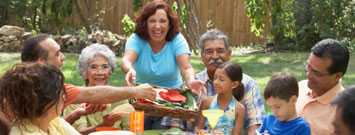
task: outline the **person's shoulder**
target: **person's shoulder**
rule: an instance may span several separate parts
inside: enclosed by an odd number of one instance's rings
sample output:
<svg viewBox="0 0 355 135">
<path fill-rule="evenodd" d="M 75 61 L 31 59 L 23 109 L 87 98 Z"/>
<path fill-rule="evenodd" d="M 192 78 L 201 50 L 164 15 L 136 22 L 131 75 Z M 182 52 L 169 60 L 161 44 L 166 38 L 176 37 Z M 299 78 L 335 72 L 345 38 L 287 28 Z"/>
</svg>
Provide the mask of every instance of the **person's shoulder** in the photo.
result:
<svg viewBox="0 0 355 135">
<path fill-rule="evenodd" d="M 246 108 L 240 101 L 239 103 L 236 99 L 236 105 L 235 106 L 237 111 L 241 112 L 245 112 Z"/>
<path fill-rule="evenodd" d="M 265 121 L 274 121 L 278 119 L 273 115 L 271 113 L 270 115 L 266 115 L 264 118 Z"/>
<path fill-rule="evenodd" d="M 35 130 L 37 129 L 33 126 L 27 123 L 24 123 L 26 124 L 21 126 L 23 126 L 21 129 L 20 125 L 16 124 L 15 124 L 11 127 L 10 132 L 9 134 L 12 135 L 41 135 L 41 132 L 36 132 L 39 130 Z M 24 127 L 26 128 L 23 128 Z"/>
<path fill-rule="evenodd" d="M 307 84 L 308 80 L 306 79 L 304 80 L 302 80 L 297 83 L 300 85 L 302 85 Z"/>
<path fill-rule="evenodd" d="M 242 81 L 244 85 L 257 85 L 257 81 L 250 76 L 250 75 L 243 73 L 243 76 Z"/>
<path fill-rule="evenodd" d="M 132 33 L 128 38 L 127 40 L 138 42 L 144 42 L 146 41 L 142 38 L 136 33 Z"/>
<path fill-rule="evenodd" d="M 250 76 L 244 73 L 243 74 L 242 82 L 244 86 L 246 91 L 247 91 L 254 88 L 255 87 L 257 87 L 257 81 Z"/>
<path fill-rule="evenodd" d="M 299 89 L 300 91 L 304 91 L 304 90 L 308 89 L 308 80 L 302 80 L 298 82 Z"/>
<path fill-rule="evenodd" d="M 183 34 L 180 32 L 179 32 L 175 35 L 174 39 L 184 38 Z"/>
<path fill-rule="evenodd" d="M 171 42 L 174 43 L 178 43 L 186 41 L 186 40 L 182 33 L 179 32 L 172 38 Z"/>
<path fill-rule="evenodd" d="M 296 122 L 295 125 L 297 127 L 297 131 L 295 132 L 298 132 L 300 134 L 310 135 L 311 130 L 310 127 L 309 123 L 303 118 L 302 117 L 298 117 Z"/>
<path fill-rule="evenodd" d="M 250 75 L 243 73 L 243 80 L 246 79 L 244 80 L 251 81 L 255 81 L 255 79 L 253 79 Z"/>
<path fill-rule="evenodd" d="M 278 122 L 277 118 L 273 115 L 265 115 L 267 116 L 263 117 L 262 124 L 267 127 L 270 126 L 274 125 L 275 122 Z"/>
<path fill-rule="evenodd" d="M 16 125 L 12 125 L 11 129 L 10 130 L 9 134 L 20 134 L 21 132 L 20 128 Z M 23 133 L 23 132 L 22 131 L 22 133 Z"/>
<path fill-rule="evenodd" d="M 133 33 L 127 38 L 131 39 L 140 38 L 140 37 L 137 33 Z"/>
<path fill-rule="evenodd" d="M 196 79 L 206 82 L 209 78 L 208 77 L 207 70 L 205 67 L 205 69 L 196 74 L 195 77 Z"/>
<path fill-rule="evenodd" d="M 297 125 L 304 127 L 309 127 L 309 123 L 303 118 L 302 117 L 298 117 L 295 122 Z"/>
<path fill-rule="evenodd" d="M 57 131 L 61 134 L 79 135 L 81 134 L 75 129 L 75 128 L 62 118 L 58 118 L 58 123 L 59 123 L 58 127 L 55 128 L 59 129 L 61 129 Z"/>
</svg>

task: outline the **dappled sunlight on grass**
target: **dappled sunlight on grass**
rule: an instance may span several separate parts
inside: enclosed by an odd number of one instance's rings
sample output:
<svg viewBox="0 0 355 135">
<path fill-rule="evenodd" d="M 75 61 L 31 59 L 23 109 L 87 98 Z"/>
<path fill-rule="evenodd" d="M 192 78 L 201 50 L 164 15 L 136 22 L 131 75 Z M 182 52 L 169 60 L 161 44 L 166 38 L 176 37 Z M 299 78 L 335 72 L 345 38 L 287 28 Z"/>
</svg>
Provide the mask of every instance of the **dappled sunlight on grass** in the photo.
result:
<svg viewBox="0 0 355 135">
<path fill-rule="evenodd" d="M 293 53 L 276 53 L 266 54 L 262 53 L 258 54 L 252 54 L 244 56 L 233 56 L 232 61 L 240 64 L 245 72 L 257 80 L 260 85 L 261 88 L 264 88 L 266 83 L 269 80 L 259 79 L 262 78 L 267 77 L 271 77 L 272 74 L 278 72 L 290 72 L 294 74 L 299 80 L 304 79 L 304 74 L 303 61 L 305 61 L 308 56 L 308 53 L 297 52 Z"/>
<path fill-rule="evenodd" d="M 253 61 L 256 57 L 255 55 L 249 55 L 247 56 L 233 56 L 231 60 L 235 62 L 239 62 L 237 63 L 239 64 L 245 63 Z"/>
<path fill-rule="evenodd" d="M 6 71 L 7 70 L 13 67 L 13 65 L 20 62 L 20 54 L 18 53 L 5 53 L 1 52 L 0 55 L 0 75 L 4 74 Z"/>
<path fill-rule="evenodd" d="M 259 59 L 258 62 L 265 64 L 270 64 L 271 60 L 271 58 L 269 57 L 267 57 L 263 59 Z"/>
<path fill-rule="evenodd" d="M 232 57 L 231 62 L 239 63 L 242 67 L 244 72 L 252 77 L 257 80 L 261 90 L 263 90 L 267 82 L 273 73 L 278 72 L 289 72 L 295 75 L 298 80 L 306 79 L 304 69 L 304 62 L 308 59 L 309 52 L 285 52 L 281 53 L 271 53 L 267 54 L 263 53 L 240 55 L 236 55 Z M 77 70 L 77 66 L 78 54 L 65 54 L 65 62 L 62 70 L 66 78 L 65 82 L 77 85 L 83 85 L 84 82 L 79 74 Z M 20 57 L 19 53 L 0 53 L 0 74 L 2 74 L 7 70 L 13 65 L 20 62 Z M 343 79 L 344 86 L 348 86 L 352 84 L 355 85 L 355 53 L 352 53 L 347 73 Z M 122 58 L 118 56 L 117 63 L 117 68 L 114 72 L 109 81 L 111 85 L 120 86 L 124 85 L 124 74 L 119 67 L 122 62 Z M 198 72 L 205 68 L 204 67 L 199 54 L 197 55 L 192 55 L 191 59 L 191 63 L 197 73 Z"/>
<path fill-rule="evenodd" d="M 307 59 L 309 54 L 308 52 L 290 52 L 286 53 L 276 53 L 266 54 L 262 53 L 256 54 L 250 54 L 239 56 L 232 56 L 231 61 L 235 63 L 239 63 L 243 67 L 243 72 L 256 79 L 262 94 L 266 84 L 269 80 L 273 73 L 278 72 L 287 72 L 291 73 L 296 76 L 299 81 L 307 78 L 304 71 L 304 63 Z M 78 54 L 65 54 L 66 58 L 62 70 L 65 76 L 65 82 L 79 86 L 84 86 L 84 81 L 79 74 L 77 68 Z M 0 53 L 0 75 L 2 74 L 11 67 L 15 64 L 20 62 L 20 57 L 19 53 Z M 348 69 L 346 74 L 343 79 L 344 86 L 347 87 L 351 85 L 355 85 L 355 53 L 351 53 L 350 60 Z M 109 84 L 115 86 L 124 86 L 124 74 L 119 67 L 122 62 L 122 58 L 118 56 L 117 63 L 117 67 L 111 76 L 109 80 Z M 204 66 L 201 60 L 200 55 L 192 55 L 191 59 L 191 63 L 196 73 L 204 69 Z M 270 112 L 269 108 L 266 106 L 267 112 Z"/>
<path fill-rule="evenodd" d="M 267 82 L 267 80 L 268 82 L 271 76 L 265 76 L 263 77 L 254 77 L 252 78 L 256 79 L 259 86 L 259 88 L 261 91 L 264 91 L 264 87 L 260 87 L 261 86 L 265 86 Z M 250 75 L 249 73 L 248 75 Z"/>
</svg>

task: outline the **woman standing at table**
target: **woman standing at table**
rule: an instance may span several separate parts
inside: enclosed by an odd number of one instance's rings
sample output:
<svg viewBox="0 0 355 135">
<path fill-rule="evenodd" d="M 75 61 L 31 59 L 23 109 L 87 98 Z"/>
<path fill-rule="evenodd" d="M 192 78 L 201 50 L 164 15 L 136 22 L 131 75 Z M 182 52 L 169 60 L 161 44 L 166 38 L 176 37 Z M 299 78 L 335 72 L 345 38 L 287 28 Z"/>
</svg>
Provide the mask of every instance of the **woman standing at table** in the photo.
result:
<svg viewBox="0 0 355 135">
<path fill-rule="evenodd" d="M 184 79 L 186 86 L 196 93 L 203 88 L 203 83 L 194 79 L 194 72 L 189 60 L 190 52 L 187 42 L 179 30 L 179 20 L 177 15 L 172 10 L 168 4 L 163 1 L 152 1 L 144 6 L 142 11 L 136 20 L 136 31 L 128 39 L 126 43 L 125 53 L 123 59 L 122 69 L 126 74 L 125 78 L 127 85 L 131 86 L 135 83 L 148 83 L 152 85 L 169 88 L 174 88 L 181 89 L 183 84 L 183 79 Z M 145 123 L 145 129 L 156 128 L 161 128 L 160 123 L 156 123 L 162 118 L 155 117 L 152 123 Z M 170 126 L 165 124 L 164 126 Z"/>
</svg>

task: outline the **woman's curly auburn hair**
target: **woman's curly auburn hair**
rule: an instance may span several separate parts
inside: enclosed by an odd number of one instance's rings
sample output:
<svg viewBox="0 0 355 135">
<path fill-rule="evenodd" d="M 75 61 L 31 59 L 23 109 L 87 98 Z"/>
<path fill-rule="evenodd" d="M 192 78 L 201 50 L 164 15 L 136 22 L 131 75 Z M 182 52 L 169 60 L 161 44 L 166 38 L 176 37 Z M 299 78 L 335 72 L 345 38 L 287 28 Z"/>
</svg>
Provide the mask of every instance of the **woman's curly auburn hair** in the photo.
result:
<svg viewBox="0 0 355 135">
<path fill-rule="evenodd" d="M 159 9 L 163 9 L 167 14 L 167 15 L 169 22 L 169 29 L 166 38 L 167 41 L 171 41 L 176 35 L 176 34 L 180 32 L 180 28 L 179 25 L 180 25 L 178 16 L 171 8 L 166 2 L 162 1 L 153 1 L 146 4 L 141 11 L 140 15 L 136 18 L 136 28 L 135 33 L 136 33 L 142 38 L 146 40 L 149 40 L 148 28 L 147 23 L 148 18 L 154 14 Z"/>
<path fill-rule="evenodd" d="M 47 112 L 50 108 L 57 105 L 62 97 L 66 92 L 64 90 L 64 77 L 59 69 L 48 65 L 36 63 L 21 63 L 16 65 L 11 69 L 6 72 L 0 79 L 0 109 L 4 111 L 7 116 L 12 116 L 13 120 L 21 125 L 26 120 L 32 120 L 41 116 Z"/>
</svg>

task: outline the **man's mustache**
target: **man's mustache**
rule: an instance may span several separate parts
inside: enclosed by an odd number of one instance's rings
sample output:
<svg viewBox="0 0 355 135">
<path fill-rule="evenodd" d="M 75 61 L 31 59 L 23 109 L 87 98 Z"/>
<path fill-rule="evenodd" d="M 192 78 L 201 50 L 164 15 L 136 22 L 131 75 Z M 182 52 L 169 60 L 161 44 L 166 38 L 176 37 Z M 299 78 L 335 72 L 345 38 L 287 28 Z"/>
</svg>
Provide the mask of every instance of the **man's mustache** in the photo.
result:
<svg viewBox="0 0 355 135">
<path fill-rule="evenodd" d="M 213 64 L 214 65 L 219 65 L 223 63 L 224 61 L 220 58 L 216 59 L 211 59 L 208 63 L 209 65 Z"/>
</svg>

